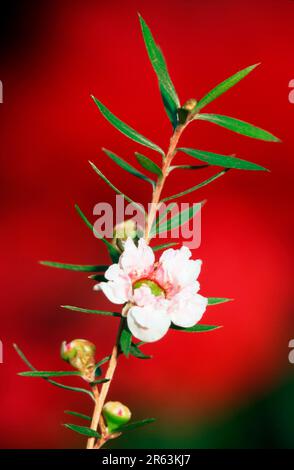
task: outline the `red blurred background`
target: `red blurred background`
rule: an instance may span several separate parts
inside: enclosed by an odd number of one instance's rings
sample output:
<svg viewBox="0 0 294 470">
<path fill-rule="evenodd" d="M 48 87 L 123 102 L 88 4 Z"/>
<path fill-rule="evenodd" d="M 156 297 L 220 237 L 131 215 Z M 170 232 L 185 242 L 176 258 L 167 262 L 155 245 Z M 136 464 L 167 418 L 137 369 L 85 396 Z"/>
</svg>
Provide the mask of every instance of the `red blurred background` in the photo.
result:
<svg viewBox="0 0 294 470">
<path fill-rule="evenodd" d="M 232 297 L 234 302 L 210 308 L 205 315 L 205 323 L 222 324 L 224 328 L 210 333 L 195 335 L 170 333 L 160 342 L 145 347 L 155 358 L 149 362 L 122 358 L 109 398 L 124 401 L 133 411 L 134 419 L 156 415 L 159 422 L 132 442 L 135 447 L 154 446 L 201 445 L 191 437 L 209 423 L 222 419 L 272 393 L 285 380 L 293 380 L 294 366 L 288 363 L 289 340 L 294 338 L 293 303 L 293 125 L 294 105 L 289 103 L 289 82 L 293 77 L 293 1 L 170 1 L 65 1 L 61 2 L 1 2 L 0 77 L 3 83 L 4 103 L 0 105 L 1 149 L 1 244 L 3 255 L 1 339 L 4 347 L 4 363 L 0 365 L 0 447 L 56 448 L 82 446 L 83 441 L 59 425 L 66 420 L 62 410 L 69 409 L 90 413 L 92 404 L 81 396 L 52 387 L 41 380 L 20 377 L 15 375 L 26 368 L 12 349 L 12 342 L 18 343 L 36 367 L 45 370 L 64 369 L 64 365 L 58 357 L 61 340 L 84 337 L 96 342 L 101 358 L 110 352 L 116 333 L 116 319 L 100 318 L 62 310 L 58 305 L 69 304 L 93 308 L 109 308 L 109 304 L 97 293 L 93 293 L 87 275 L 50 269 L 38 265 L 40 259 L 89 264 L 109 262 L 104 245 L 94 238 L 75 213 L 73 206 L 77 202 L 93 222 L 92 209 L 100 201 L 114 202 L 115 195 L 90 169 L 87 160 L 92 159 L 112 181 L 136 200 L 146 203 L 151 199 L 147 187 L 117 170 L 100 149 L 104 145 L 136 166 L 134 154 L 140 147 L 119 133 L 104 120 L 90 98 L 91 92 L 123 120 L 163 148 L 167 147 L 171 129 L 162 106 L 155 77 L 146 55 L 137 17 L 138 10 L 149 24 L 166 57 L 171 75 L 182 102 L 191 97 L 199 98 L 216 84 L 240 69 L 260 61 L 261 65 L 243 81 L 208 107 L 206 111 L 229 115 L 251 122 L 272 132 L 283 140 L 280 145 L 246 138 L 204 122 L 189 127 L 181 142 L 183 146 L 236 155 L 270 168 L 270 173 L 231 171 L 222 179 L 182 200 L 192 202 L 209 199 L 202 213 L 202 245 L 192 254 L 202 259 L 201 290 L 204 295 Z M 197 183 L 199 175 L 192 172 L 181 177 L 172 173 L 166 195 Z M 145 155 L 157 159 L 153 152 L 146 150 Z M 181 163 L 190 159 L 180 155 Z"/>
</svg>

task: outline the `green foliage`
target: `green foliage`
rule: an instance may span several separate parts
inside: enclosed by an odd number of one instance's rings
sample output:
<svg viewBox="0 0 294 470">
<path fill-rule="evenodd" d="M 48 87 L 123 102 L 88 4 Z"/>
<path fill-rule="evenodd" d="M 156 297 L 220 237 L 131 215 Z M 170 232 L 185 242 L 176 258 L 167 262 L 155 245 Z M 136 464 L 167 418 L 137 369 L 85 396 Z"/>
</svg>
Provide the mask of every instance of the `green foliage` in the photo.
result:
<svg viewBox="0 0 294 470">
<path fill-rule="evenodd" d="M 108 316 L 121 317 L 121 314 L 117 312 L 112 312 L 99 310 L 95 310 L 78 307 L 69 305 L 61 305 L 62 308 L 67 309 L 73 311 L 91 314 Z"/>
<path fill-rule="evenodd" d="M 150 235 L 152 238 L 155 234 L 159 234 L 166 231 L 170 231 L 180 226 L 181 226 L 192 218 L 193 218 L 196 213 L 201 209 L 202 205 L 202 203 L 196 203 L 198 204 L 193 204 L 193 206 L 186 209 L 173 216 L 166 221 L 165 221 L 160 225 L 151 229 Z"/>
<path fill-rule="evenodd" d="M 162 172 L 159 166 L 147 157 L 141 154 L 136 152 L 135 154 L 138 162 L 139 162 L 141 166 L 154 174 L 155 174 L 160 177 L 162 177 Z"/>
<path fill-rule="evenodd" d="M 105 118 L 118 130 L 125 135 L 136 142 L 142 145 L 150 148 L 156 151 L 162 155 L 164 155 L 164 151 L 157 145 L 152 142 L 148 139 L 143 136 L 126 124 L 124 123 L 108 110 L 99 100 L 92 96 L 92 98 L 100 111 Z"/>
<path fill-rule="evenodd" d="M 275 142 L 280 142 L 280 140 L 272 134 L 262 129 L 244 121 L 239 120 L 231 117 L 217 114 L 197 114 L 194 119 L 203 120 L 213 123 L 237 133 L 245 136 L 261 140 Z"/>
<path fill-rule="evenodd" d="M 233 156 L 222 155 L 200 150 L 185 148 L 178 148 L 178 150 L 201 161 L 205 161 L 210 165 L 221 166 L 227 168 L 232 168 L 236 169 L 247 170 L 268 171 L 267 169 L 257 164 L 240 159 Z"/>
<path fill-rule="evenodd" d="M 68 270 L 86 272 L 105 272 L 108 268 L 110 266 L 104 265 L 84 265 L 70 264 L 57 262 L 45 261 L 38 262 L 42 265 L 49 267 Z"/>
<path fill-rule="evenodd" d="M 116 430 L 116 432 L 123 432 L 130 431 L 154 422 L 155 420 L 155 418 L 149 418 L 139 421 L 133 422 L 123 425 Z"/>
<path fill-rule="evenodd" d="M 110 256 L 113 262 L 115 263 L 118 261 L 120 254 L 118 250 L 107 240 L 98 233 L 94 228 L 77 204 L 76 203 L 75 208 L 79 215 L 82 219 L 86 225 L 95 235 L 98 238 L 106 245 Z"/>
<path fill-rule="evenodd" d="M 195 326 L 187 328 L 183 328 L 172 324 L 170 328 L 176 330 L 186 332 L 190 332 L 194 333 L 201 332 L 205 332 L 221 328 L 222 326 L 207 325 L 197 324 Z"/>
<path fill-rule="evenodd" d="M 226 169 L 216 174 L 204 181 L 194 186 L 174 195 L 166 197 L 161 200 L 161 202 L 165 202 L 178 198 L 195 191 L 209 184 L 224 175 L 228 170 L 229 169 Z"/>
<path fill-rule="evenodd" d="M 149 58 L 157 77 L 162 98 L 168 116 L 174 128 L 176 127 L 178 122 L 177 115 L 178 108 L 180 107 L 180 102 L 168 72 L 165 60 L 161 51 L 157 44 L 155 42 L 152 33 L 143 18 L 139 15 L 143 37 Z"/>
<path fill-rule="evenodd" d="M 89 438 L 89 437 L 100 438 L 101 436 L 98 432 L 91 429 L 87 427 L 73 424 L 64 424 L 65 427 L 77 433 L 85 436 Z"/>
<path fill-rule="evenodd" d="M 126 357 L 128 357 L 130 353 L 132 342 L 132 335 L 127 325 L 126 321 L 124 321 L 123 324 L 120 336 L 120 338 L 119 342 L 121 350 Z"/>
<path fill-rule="evenodd" d="M 103 148 L 104 153 L 113 161 L 120 167 L 129 173 L 135 176 L 140 179 L 150 183 L 154 189 L 155 183 L 155 182 L 146 176 L 131 165 L 120 157 L 108 150 Z"/>
<path fill-rule="evenodd" d="M 213 297 L 209 297 L 208 300 L 208 305 L 211 306 L 211 305 L 215 305 L 232 301 L 235 299 L 227 298 L 221 298 Z"/>
<path fill-rule="evenodd" d="M 67 410 L 65 410 L 64 413 L 66 414 L 80 418 L 84 420 L 91 421 L 91 417 L 87 415 L 73 411 Z"/>
<path fill-rule="evenodd" d="M 231 88 L 235 85 L 241 80 L 245 77 L 259 65 L 259 63 L 245 68 L 235 74 L 219 84 L 214 88 L 207 94 L 197 103 L 195 111 L 198 112 L 205 107 L 205 106 L 213 101 Z"/>
<path fill-rule="evenodd" d="M 73 376 L 81 376 L 81 373 L 78 371 L 25 371 L 27 372 L 22 372 L 17 374 L 24 377 L 36 377 L 47 378 L 54 377 Z"/>
</svg>

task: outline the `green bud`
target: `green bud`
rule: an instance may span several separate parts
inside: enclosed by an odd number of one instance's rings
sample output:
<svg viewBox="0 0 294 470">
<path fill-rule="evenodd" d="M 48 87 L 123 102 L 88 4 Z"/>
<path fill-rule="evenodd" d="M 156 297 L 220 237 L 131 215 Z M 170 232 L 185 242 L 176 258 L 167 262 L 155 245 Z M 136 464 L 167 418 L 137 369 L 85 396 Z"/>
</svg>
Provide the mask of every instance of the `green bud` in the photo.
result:
<svg viewBox="0 0 294 470">
<path fill-rule="evenodd" d="M 144 234 L 141 228 L 137 226 L 137 223 L 132 219 L 128 220 L 123 222 L 116 225 L 114 229 L 112 243 L 115 247 L 119 249 L 120 252 L 123 252 L 125 242 L 129 237 L 133 239 L 135 243 L 138 242 L 139 238 Z"/>
<path fill-rule="evenodd" d="M 71 363 L 71 366 L 80 371 L 82 376 L 86 381 L 91 382 L 95 379 L 95 358 L 96 346 L 92 343 L 86 340 L 82 339 L 77 339 L 67 343 L 63 341 L 61 348 L 61 358 L 67 362 Z"/>
<path fill-rule="evenodd" d="M 103 414 L 106 421 L 109 433 L 116 431 L 119 427 L 125 424 L 129 421 L 131 417 L 131 413 L 129 408 L 119 402 L 107 402 L 103 408 Z"/>
<path fill-rule="evenodd" d="M 190 116 L 194 114 L 197 103 L 197 101 L 193 98 L 191 98 L 186 101 L 182 107 L 178 109 L 178 115 L 180 124 L 185 124 Z"/>
</svg>

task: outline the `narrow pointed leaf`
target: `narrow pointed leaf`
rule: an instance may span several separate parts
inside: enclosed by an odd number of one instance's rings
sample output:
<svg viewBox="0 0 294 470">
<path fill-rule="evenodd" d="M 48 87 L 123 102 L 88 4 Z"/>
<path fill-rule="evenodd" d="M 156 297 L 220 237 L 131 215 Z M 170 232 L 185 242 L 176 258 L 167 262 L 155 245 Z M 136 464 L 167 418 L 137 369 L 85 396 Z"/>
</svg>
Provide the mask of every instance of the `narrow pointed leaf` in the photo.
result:
<svg viewBox="0 0 294 470">
<path fill-rule="evenodd" d="M 171 213 L 172 209 L 175 207 L 176 203 L 172 203 L 168 205 L 167 205 L 166 209 L 159 215 L 158 220 L 157 217 L 156 217 L 152 225 L 152 227 L 151 231 L 155 231 L 155 227 L 160 225 L 161 222 L 164 221 L 168 214 Z"/>
<path fill-rule="evenodd" d="M 118 261 L 120 254 L 118 250 L 107 240 L 100 234 L 95 230 L 92 224 L 91 224 L 77 204 L 75 204 L 75 208 L 79 215 L 87 226 L 94 234 L 94 235 L 102 241 L 107 247 L 110 256 L 113 262 L 115 263 Z"/>
<path fill-rule="evenodd" d="M 88 272 L 105 272 L 108 268 L 110 266 L 104 265 L 84 265 L 70 264 L 57 262 L 45 261 L 38 262 L 42 265 L 54 268 L 69 270 L 75 271 Z"/>
<path fill-rule="evenodd" d="M 89 279 L 101 282 L 105 282 L 106 280 L 105 276 L 102 274 L 94 274 L 96 275 L 92 275 L 88 276 Z"/>
<path fill-rule="evenodd" d="M 80 426 L 72 424 L 64 424 L 65 427 L 79 434 L 89 437 L 99 438 L 101 437 L 99 433 L 89 428 L 84 426 Z"/>
<path fill-rule="evenodd" d="M 22 372 L 17 374 L 24 377 L 35 377 L 48 378 L 53 377 L 72 376 L 79 376 L 82 374 L 78 371 L 25 371 L 27 372 Z"/>
<path fill-rule="evenodd" d="M 197 114 L 195 119 L 205 120 L 213 123 L 237 133 L 243 135 L 260 140 L 276 142 L 280 142 L 280 140 L 272 134 L 264 130 L 249 123 L 227 116 L 215 114 Z"/>
<path fill-rule="evenodd" d="M 206 168 L 210 165 L 206 164 L 203 164 L 205 165 L 175 165 L 170 167 L 169 169 L 169 173 L 171 173 L 171 171 L 179 169 L 194 170 L 198 170 Z M 176 149 L 179 150 L 181 149 Z"/>
<path fill-rule="evenodd" d="M 147 25 L 143 18 L 139 15 L 143 37 L 149 58 L 157 77 L 164 105 L 169 118 L 175 128 L 177 124 L 177 111 L 180 106 L 180 102 L 169 74 L 164 57 L 160 49 L 156 44 L 150 29 Z"/>
<path fill-rule="evenodd" d="M 151 359 L 152 357 L 152 356 L 144 354 L 140 349 L 138 346 L 138 344 L 132 343 L 130 347 L 130 352 L 129 350 L 130 355 L 131 355 L 137 358 L 142 359 Z"/>
<path fill-rule="evenodd" d="M 140 427 L 141 427 L 151 423 L 155 421 L 155 418 L 148 418 L 140 421 L 132 422 L 128 424 L 123 425 L 116 430 L 116 432 L 124 432 L 139 428 Z"/>
<path fill-rule="evenodd" d="M 73 311 L 98 315 L 111 316 L 117 317 L 121 317 L 121 314 L 117 312 L 112 312 L 100 310 L 95 310 L 83 308 L 78 307 L 69 305 L 61 305 L 62 308 L 67 309 Z"/>
<path fill-rule="evenodd" d="M 163 150 L 158 146 L 126 124 L 124 123 L 106 108 L 99 100 L 92 96 L 92 98 L 100 111 L 105 118 L 116 128 L 122 133 L 131 139 L 138 143 L 142 145 L 150 148 L 156 151 L 162 155 L 164 155 Z"/>
<path fill-rule="evenodd" d="M 64 413 L 69 415 L 73 416 L 89 421 L 91 421 L 91 417 L 87 415 L 85 415 L 81 413 L 75 412 L 76 411 L 65 410 Z"/>
<path fill-rule="evenodd" d="M 162 244 L 152 247 L 152 249 L 154 252 L 169 248 L 173 247 L 174 246 L 178 245 L 178 242 L 170 242 L 172 243 L 168 243 Z"/>
<path fill-rule="evenodd" d="M 200 325 L 198 324 L 192 327 L 188 328 L 183 328 L 172 324 L 170 328 L 172 329 L 181 331 L 186 332 L 204 332 L 213 330 L 221 328 L 223 326 L 205 325 Z"/>
<path fill-rule="evenodd" d="M 197 112 L 204 108 L 208 104 L 213 101 L 231 88 L 244 78 L 260 64 L 258 63 L 251 66 L 247 67 L 236 73 L 216 86 L 197 103 L 196 110 Z"/>
<path fill-rule="evenodd" d="M 90 391 L 83 388 L 73 387 L 62 384 L 45 377 L 40 377 L 45 380 L 49 383 L 60 388 L 72 391 L 78 392 L 86 394 L 91 397 L 92 400 L 95 401 L 93 394 Z M 13 345 L 17 353 L 23 361 L 32 371 L 36 371 L 37 373 L 37 370 L 28 360 L 24 354 L 16 344 Z"/>
<path fill-rule="evenodd" d="M 126 322 L 121 332 L 120 339 L 120 345 L 122 352 L 126 355 L 124 356 L 128 357 L 130 352 L 132 341 L 132 335 L 129 329 L 128 328 Z"/>
<path fill-rule="evenodd" d="M 95 165 L 95 164 L 90 161 L 89 162 L 92 168 L 103 180 L 105 182 L 118 194 L 120 195 L 127 201 L 135 207 L 144 214 L 145 214 L 145 211 L 142 205 L 138 204 L 129 197 L 126 195 L 110 182 L 105 176 Z"/>
<path fill-rule="evenodd" d="M 221 298 L 211 297 L 209 298 L 208 299 L 208 304 L 209 306 L 214 305 L 220 304 L 232 301 L 234 300 L 230 298 Z"/>
<path fill-rule="evenodd" d="M 162 172 L 159 166 L 147 157 L 139 153 L 135 153 L 136 157 L 138 161 L 141 165 L 144 168 L 160 177 L 162 176 Z"/>
<path fill-rule="evenodd" d="M 106 357 L 99 361 L 99 362 L 95 365 L 96 371 L 98 367 L 99 368 L 104 364 L 108 362 L 110 360 L 111 356 L 110 355 Z"/>
<path fill-rule="evenodd" d="M 120 157 L 108 150 L 103 148 L 104 153 L 119 166 L 126 171 L 135 176 L 147 182 L 149 182 L 154 188 L 155 184 L 154 181 L 139 171 L 134 167 Z"/>
<path fill-rule="evenodd" d="M 195 191 L 209 184 L 224 175 L 228 170 L 229 169 L 226 169 L 216 174 L 204 181 L 188 189 L 176 194 L 162 199 L 161 202 L 164 202 L 175 199 Z"/>
<path fill-rule="evenodd" d="M 210 165 L 221 166 L 227 168 L 231 168 L 243 170 L 247 170 L 268 171 L 267 169 L 261 166 L 251 162 L 231 156 L 228 156 L 205 151 L 187 148 L 178 148 L 178 150 L 199 160 L 207 162 Z"/>
<path fill-rule="evenodd" d="M 98 379 L 93 381 L 92 383 L 91 381 L 91 385 L 96 385 L 105 383 L 110 381 L 110 379 L 104 378 L 100 379 Z"/>
<path fill-rule="evenodd" d="M 196 203 L 198 204 L 193 204 L 193 206 L 186 209 L 181 212 L 180 212 L 161 224 L 152 231 L 151 230 L 150 236 L 152 237 L 157 234 L 159 234 L 166 231 L 169 231 L 183 225 L 185 223 L 189 220 L 194 217 L 194 216 L 201 208 L 203 204 L 201 203 Z"/>
</svg>

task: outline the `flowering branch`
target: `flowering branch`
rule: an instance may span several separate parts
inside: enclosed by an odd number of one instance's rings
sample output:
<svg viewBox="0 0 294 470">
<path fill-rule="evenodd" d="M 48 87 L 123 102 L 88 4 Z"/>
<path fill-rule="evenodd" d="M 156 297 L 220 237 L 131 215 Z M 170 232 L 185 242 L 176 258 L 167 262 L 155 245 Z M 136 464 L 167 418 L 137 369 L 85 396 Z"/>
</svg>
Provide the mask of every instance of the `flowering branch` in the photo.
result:
<svg viewBox="0 0 294 470">
<path fill-rule="evenodd" d="M 241 120 L 222 115 L 202 113 L 202 109 L 239 82 L 255 69 L 258 64 L 247 67 L 220 83 L 198 101 L 189 98 L 182 106 L 168 72 L 164 57 L 145 21 L 140 17 L 141 28 L 147 52 L 157 78 L 164 107 L 173 129 L 167 152 L 123 122 L 108 110 L 97 98 L 92 97 L 100 112 L 115 128 L 134 141 L 160 154 L 163 162 L 160 166 L 142 154 L 136 153 L 137 161 L 143 169 L 152 173 L 153 178 L 146 175 L 114 153 L 103 148 L 104 153 L 122 169 L 152 186 L 151 210 L 146 214 L 142 207 L 122 192 L 90 161 L 92 168 L 105 183 L 145 215 L 145 229 L 143 233 L 132 219 L 115 228 L 112 241 L 107 240 L 95 229 L 77 205 L 77 212 L 85 223 L 106 246 L 113 264 L 109 266 L 101 265 L 80 265 L 47 261 L 41 263 L 49 267 L 91 273 L 90 278 L 98 282 L 93 289 L 102 292 L 112 303 L 122 306 L 121 312 L 95 310 L 67 305 L 63 307 L 68 310 L 97 315 L 119 317 L 120 321 L 115 344 L 110 355 L 95 363 L 96 346 L 89 341 L 81 339 L 62 344 L 61 357 L 73 367 L 76 371 L 40 371 L 33 367 L 19 348 L 15 346 L 17 352 L 30 370 L 19 374 L 28 377 L 39 377 L 60 388 L 86 395 L 95 403 L 92 417 L 73 411 L 65 411 L 65 413 L 87 421 L 89 426 L 65 424 L 66 428 L 87 437 L 87 449 L 99 449 L 110 439 L 118 438 L 122 433 L 152 422 L 153 418 L 128 423 L 131 418 L 130 410 L 119 402 L 105 402 L 116 370 L 119 355 L 133 356 L 139 359 L 151 359 L 140 350 L 143 343 L 157 341 L 171 329 L 193 333 L 215 330 L 220 326 L 198 324 L 207 308 L 231 300 L 227 298 L 205 297 L 199 294 L 200 286 L 198 280 L 202 261 L 191 259 L 191 251 L 183 245 L 180 249 L 166 249 L 156 262 L 154 252 L 175 244 L 162 245 L 151 248 L 149 244 L 155 235 L 181 226 L 192 218 L 202 207 L 202 203 L 194 204 L 192 209 L 187 209 L 169 218 L 166 210 L 157 221 L 157 215 L 163 203 L 196 191 L 226 174 L 230 169 L 268 171 L 259 165 L 232 155 L 224 155 L 202 150 L 178 147 L 180 138 L 187 125 L 198 120 L 210 122 L 242 135 L 266 141 L 279 142 L 278 138 L 266 131 Z M 174 170 L 197 171 L 211 166 L 221 167 L 221 171 L 194 186 L 173 195 L 161 198 L 169 173 Z M 78 376 L 87 383 L 88 388 L 73 387 L 56 381 L 51 377 Z M 171 165 L 178 151 L 200 161 L 198 165 Z M 102 379 L 102 366 L 107 363 L 108 367 Z M 136 337 L 140 342 L 133 342 Z"/>
</svg>

